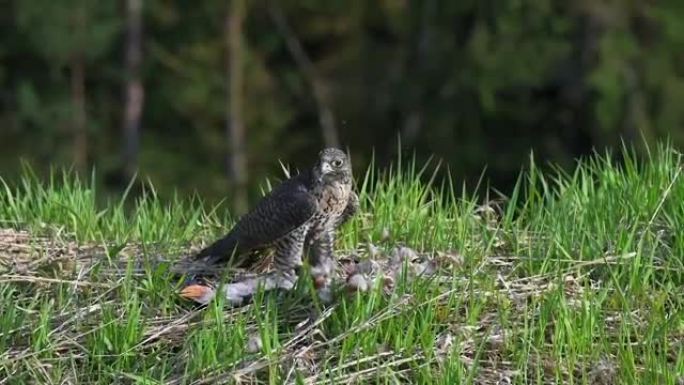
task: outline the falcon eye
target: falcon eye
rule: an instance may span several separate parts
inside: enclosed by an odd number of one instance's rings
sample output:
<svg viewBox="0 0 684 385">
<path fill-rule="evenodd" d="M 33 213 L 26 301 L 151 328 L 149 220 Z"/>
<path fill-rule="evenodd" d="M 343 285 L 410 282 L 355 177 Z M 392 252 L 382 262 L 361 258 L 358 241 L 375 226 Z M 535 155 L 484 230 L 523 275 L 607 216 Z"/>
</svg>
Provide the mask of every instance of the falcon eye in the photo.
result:
<svg viewBox="0 0 684 385">
<path fill-rule="evenodd" d="M 337 168 L 343 165 L 343 161 L 339 159 L 336 159 L 331 162 L 332 166 Z"/>
</svg>

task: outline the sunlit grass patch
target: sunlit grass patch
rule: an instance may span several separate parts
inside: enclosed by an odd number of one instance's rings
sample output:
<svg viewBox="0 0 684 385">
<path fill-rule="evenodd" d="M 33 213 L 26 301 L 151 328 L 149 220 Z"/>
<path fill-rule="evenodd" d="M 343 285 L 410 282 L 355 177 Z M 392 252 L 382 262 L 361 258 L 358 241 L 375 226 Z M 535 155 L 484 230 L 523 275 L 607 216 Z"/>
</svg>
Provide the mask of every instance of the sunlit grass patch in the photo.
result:
<svg viewBox="0 0 684 385">
<path fill-rule="evenodd" d="M 340 254 L 384 260 L 399 246 L 407 246 L 436 262 L 437 271 L 427 277 L 398 279 L 392 290 L 377 284 L 367 292 L 344 295 L 328 309 L 313 299 L 310 279 L 303 279 L 293 293 L 265 293 L 243 308 L 228 310 L 220 300 L 202 309 L 180 301 L 175 291 L 179 280 L 169 275 L 169 263 L 224 232 L 232 220 L 216 208 L 207 209 L 197 200 L 160 203 L 151 188 L 133 202 L 117 201 L 100 208 L 94 188 L 70 173 L 56 174 L 44 184 L 28 173 L 20 186 L 1 185 L 0 220 L 6 229 L 0 236 L 0 383 L 97 383 L 172 384 L 231 383 L 383 383 L 445 384 L 464 383 L 681 384 L 684 367 L 684 239 L 684 188 L 680 153 L 663 144 L 639 160 L 626 148 L 618 165 L 610 154 L 584 159 L 573 172 L 542 172 L 532 160 L 511 195 L 494 206 L 469 195 L 453 183 L 435 184 L 428 168 L 406 161 L 382 172 L 372 169 L 357 179 L 363 210 L 343 230 L 337 246 Z"/>
</svg>

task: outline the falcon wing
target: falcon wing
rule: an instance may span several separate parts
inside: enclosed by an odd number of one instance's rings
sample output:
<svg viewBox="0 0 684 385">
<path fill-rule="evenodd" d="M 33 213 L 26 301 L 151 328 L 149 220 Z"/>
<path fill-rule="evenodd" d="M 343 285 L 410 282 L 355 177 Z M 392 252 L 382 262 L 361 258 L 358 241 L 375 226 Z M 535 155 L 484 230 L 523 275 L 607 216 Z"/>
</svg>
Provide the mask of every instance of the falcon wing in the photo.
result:
<svg viewBox="0 0 684 385">
<path fill-rule="evenodd" d="M 239 234 L 238 243 L 249 249 L 263 247 L 288 234 L 303 225 L 315 214 L 317 206 L 316 200 L 302 184 L 293 183 L 286 185 L 282 185 L 280 189 L 262 200 L 254 209 L 240 220 L 235 229 Z"/>
<path fill-rule="evenodd" d="M 237 256 L 258 248 L 265 247 L 303 225 L 313 216 L 316 211 L 317 205 L 316 200 L 301 181 L 297 178 L 286 181 L 265 197 L 247 214 L 241 218 L 229 234 L 207 247 L 196 255 L 196 259 L 204 259 L 210 263 L 218 263 L 230 260 L 233 255 Z"/>
</svg>

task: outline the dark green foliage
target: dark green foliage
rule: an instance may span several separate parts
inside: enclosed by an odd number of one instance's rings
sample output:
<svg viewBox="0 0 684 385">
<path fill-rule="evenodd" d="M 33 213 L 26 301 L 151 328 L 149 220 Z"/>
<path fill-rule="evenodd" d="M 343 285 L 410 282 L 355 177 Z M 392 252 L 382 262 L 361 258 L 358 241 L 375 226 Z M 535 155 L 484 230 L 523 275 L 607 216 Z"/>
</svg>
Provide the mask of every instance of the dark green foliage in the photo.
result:
<svg viewBox="0 0 684 385">
<path fill-rule="evenodd" d="M 621 137 L 631 142 L 670 137 L 676 147 L 684 143 L 684 110 L 679 106 L 684 94 L 684 30 L 681 26 L 684 8 L 679 0 L 652 2 L 622 0 L 606 3 L 551 0 L 529 1 L 507 0 L 494 2 L 425 0 L 421 1 L 280 1 L 290 25 L 321 77 L 343 145 L 350 147 L 357 170 L 363 170 L 375 148 L 377 164 L 385 164 L 396 155 L 395 137 L 401 133 L 405 147 L 446 160 L 453 176 L 475 182 L 485 166 L 494 185 L 509 188 L 531 148 L 539 158 L 568 166 L 575 157 L 589 153 L 591 148 L 618 145 Z M 72 55 L 84 54 L 89 166 L 97 165 L 100 182 L 108 188 L 125 188 L 126 182 L 114 177 L 120 168 L 121 126 L 123 111 L 125 2 L 96 2 L 81 0 L 8 0 L 0 18 L 0 174 L 11 179 L 22 156 L 42 173 L 47 164 L 69 164 L 72 160 L 71 127 L 74 113 L 70 88 Z M 175 188 L 185 194 L 196 190 L 212 200 L 224 197 L 231 184 L 226 175 L 226 64 L 224 19 L 229 6 L 220 0 L 193 2 L 146 0 L 143 11 L 144 32 L 142 78 L 145 90 L 139 175 L 155 182 L 164 197 Z M 323 144 L 316 102 L 308 79 L 297 64 L 269 14 L 269 1 L 250 1 L 245 27 L 245 119 L 251 187 L 254 196 L 263 175 L 277 171 L 276 158 L 304 166 Z"/>
</svg>

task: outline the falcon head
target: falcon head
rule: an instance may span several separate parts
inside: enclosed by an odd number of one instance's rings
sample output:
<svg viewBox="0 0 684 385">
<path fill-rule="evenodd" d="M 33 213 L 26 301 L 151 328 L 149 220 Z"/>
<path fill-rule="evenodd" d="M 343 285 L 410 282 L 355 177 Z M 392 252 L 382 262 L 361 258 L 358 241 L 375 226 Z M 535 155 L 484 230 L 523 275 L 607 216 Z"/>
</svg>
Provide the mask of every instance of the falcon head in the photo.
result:
<svg viewBox="0 0 684 385">
<path fill-rule="evenodd" d="M 314 175 L 317 180 L 321 182 L 328 183 L 341 182 L 345 183 L 350 182 L 352 173 L 350 161 L 344 152 L 336 148 L 327 148 L 318 153 L 318 161 L 314 168 Z"/>
</svg>

